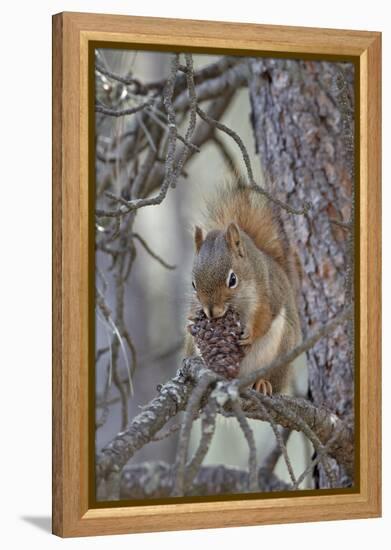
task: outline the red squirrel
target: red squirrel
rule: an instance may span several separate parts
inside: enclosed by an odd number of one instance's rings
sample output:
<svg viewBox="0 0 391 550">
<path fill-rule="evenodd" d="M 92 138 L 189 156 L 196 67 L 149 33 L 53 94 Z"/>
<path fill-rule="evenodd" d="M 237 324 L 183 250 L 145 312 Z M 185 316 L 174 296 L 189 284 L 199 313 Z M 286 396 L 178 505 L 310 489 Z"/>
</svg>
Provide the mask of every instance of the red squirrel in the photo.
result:
<svg viewBox="0 0 391 550">
<path fill-rule="evenodd" d="M 246 352 L 239 366 L 239 376 L 245 375 L 269 364 L 278 357 L 287 353 L 301 342 L 301 332 L 297 301 L 298 276 L 297 257 L 289 245 L 276 208 L 265 195 L 235 179 L 230 183 L 224 184 L 208 202 L 202 226 L 196 226 L 194 231 L 195 253 L 192 275 L 193 294 L 190 308 L 189 319 L 201 307 L 208 318 L 223 317 L 229 308 L 238 311 L 243 329 L 240 341 Z M 286 391 L 289 381 L 290 365 L 286 364 L 256 382 L 255 389 L 269 395 Z M 197 351 L 192 336 L 187 335 L 186 352 L 189 356 Z"/>
</svg>

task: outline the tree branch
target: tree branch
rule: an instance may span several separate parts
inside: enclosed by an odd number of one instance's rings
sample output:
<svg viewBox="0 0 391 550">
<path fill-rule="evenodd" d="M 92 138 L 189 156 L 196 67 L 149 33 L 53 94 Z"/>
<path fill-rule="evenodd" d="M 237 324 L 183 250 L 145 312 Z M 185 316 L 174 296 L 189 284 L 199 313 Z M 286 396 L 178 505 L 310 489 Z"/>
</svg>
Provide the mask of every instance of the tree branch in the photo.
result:
<svg viewBox="0 0 391 550">
<path fill-rule="evenodd" d="M 242 407 L 247 417 L 268 422 L 270 415 L 277 424 L 287 429 L 303 432 L 303 421 L 325 447 L 332 438 L 332 443 L 328 448 L 328 454 L 349 470 L 353 469 L 354 457 L 354 448 L 352 431 L 346 424 L 326 407 L 316 406 L 305 398 L 282 395 L 264 396 L 252 390 L 247 390 L 244 395 Z M 262 401 L 267 410 L 268 415 L 260 408 L 255 405 L 251 395 Z M 228 416 L 232 416 L 232 412 L 227 412 Z"/>
<path fill-rule="evenodd" d="M 171 68 L 170 73 L 163 91 L 163 102 L 166 110 L 168 122 L 168 131 L 166 159 L 164 167 L 164 178 L 159 191 L 154 197 L 141 199 L 135 198 L 120 207 L 119 210 L 111 211 L 106 211 L 99 209 L 96 210 L 96 215 L 102 217 L 116 217 L 149 205 L 158 205 L 163 201 L 169 188 L 173 183 L 176 176 L 176 172 L 174 168 L 176 145 L 177 130 L 176 123 L 175 110 L 172 103 L 174 91 L 176 75 L 178 70 L 179 62 L 179 54 L 174 54 L 171 61 Z"/>
<path fill-rule="evenodd" d="M 229 90 L 224 96 L 220 97 L 212 102 L 208 109 L 207 114 L 212 117 L 217 119 L 222 117 L 230 105 L 236 90 Z M 162 178 L 164 174 L 164 167 L 161 165 L 155 163 L 155 164 L 148 180 L 147 184 L 143 190 L 143 196 L 145 197 L 158 188 L 161 183 Z M 209 139 L 211 139 L 215 130 L 214 128 L 201 123 L 202 124 L 197 124 L 193 137 L 193 144 L 200 149 Z M 186 162 L 187 164 L 196 151 L 190 149 Z M 179 159 L 179 152 L 175 159 L 175 165 Z"/>
<path fill-rule="evenodd" d="M 175 378 L 163 385 L 158 396 L 145 406 L 140 414 L 136 416 L 125 431 L 118 434 L 109 445 L 105 447 L 97 457 L 96 468 L 97 481 L 102 481 L 111 471 L 120 471 L 136 451 L 152 440 L 155 435 L 172 417 L 185 408 L 194 388 L 203 377 L 210 378 L 211 371 L 205 368 L 202 361 L 198 356 L 185 359 L 183 368 L 179 370 Z M 354 456 L 353 436 L 349 428 L 334 414 L 324 407 L 317 407 L 307 400 L 283 395 L 263 396 L 252 390 L 246 390 L 241 401 L 241 407 L 248 418 L 270 422 L 270 415 L 276 424 L 291 430 L 302 431 L 304 421 L 324 446 L 331 442 L 326 451 L 349 470 L 353 468 Z M 216 397 L 222 414 L 230 417 L 234 414 L 228 403 L 237 390 L 237 381 L 229 382 L 221 379 Z M 265 414 L 264 409 L 257 406 L 251 396 L 260 399 L 268 414 Z M 189 414 L 190 426 L 193 419 Z M 197 400 L 202 398 L 197 394 Z M 178 463 L 175 470 L 177 474 Z"/>
<path fill-rule="evenodd" d="M 185 469 L 193 419 L 200 407 L 201 401 L 204 395 L 211 384 L 217 380 L 217 376 L 213 372 L 205 368 L 204 375 L 200 377 L 189 399 L 181 427 L 179 438 L 177 456 L 175 467 L 176 475 L 173 490 L 173 496 L 180 496 L 184 494 L 185 490 Z"/>
<path fill-rule="evenodd" d="M 202 84 L 198 84 L 195 89 L 197 97 L 197 101 L 201 102 L 219 97 L 228 91 L 233 89 L 237 89 L 246 85 L 250 73 L 248 63 L 243 62 L 227 69 L 215 78 L 206 80 Z M 184 90 L 176 99 L 174 104 L 177 111 L 183 111 L 189 107 L 189 98 Z M 189 75 L 191 71 L 187 70 L 185 74 Z"/>
<path fill-rule="evenodd" d="M 111 471 L 120 471 L 137 450 L 149 443 L 158 431 L 166 425 L 167 421 L 185 408 L 194 387 L 203 375 L 211 372 L 198 362 L 185 362 L 184 366 L 177 372 L 176 376 L 161 387 L 159 395 L 149 402 L 131 422 L 125 431 L 118 433 L 110 443 L 98 454 L 96 462 L 96 478 L 98 482 L 107 476 Z"/>
</svg>

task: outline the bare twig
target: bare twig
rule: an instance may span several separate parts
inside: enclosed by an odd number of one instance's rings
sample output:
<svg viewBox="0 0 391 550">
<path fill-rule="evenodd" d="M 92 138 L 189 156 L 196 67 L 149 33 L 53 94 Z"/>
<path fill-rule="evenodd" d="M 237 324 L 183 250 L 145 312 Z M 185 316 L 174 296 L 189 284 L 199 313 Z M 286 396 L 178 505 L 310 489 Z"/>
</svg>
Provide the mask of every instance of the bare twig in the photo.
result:
<svg viewBox="0 0 391 550">
<path fill-rule="evenodd" d="M 244 435 L 248 445 L 249 449 L 249 484 L 248 488 L 250 492 L 256 491 L 258 487 L 257 476 L 257 468 L 256 447 L 253 433 L 238 401 L 234 399 L 231 402 L 232 409 L 236 417 Z"/>
<path fill-rule="evenodd" d="M 234 173 L 240 174 L 240 171 L 234 159 L 224 141 L 219 135 L 215 132 L 212 138 L 225 162 L 230 171 Z M 240 179 L 244 179 L 241 176 Z"/>
<path fill-rule="evenodd" d="M 167 113 L 169 133 L 168 137 L 164 179 L 158 194 L 150 198 L 140 199 L 136 198 L 126 204 L 128 205 L 122 205 L 119 210 L 113 211 L 103 211 L 97 208 L 96 215 L 102 217 L 113 217 L 127 213 L 138 209 L 142 207 L 153 205 L 157 205 L 161 203 L 165 197 L 169 188 L 174 180 L 176 173 L 174 166 L 177 130 L 176 126 L 175 113 L 172 103 L 175 83 L 175 79 L 179 63 L 179 55 L 175 54 L 172 58 L 170 74 L 163 92 L 163 102 Z"/>
<path fill-rule="evenodd" d="M 294 485 L 296 485 L 296 478 L 293 469 L 292 464 L 289 458 L 286 446 L 282 436 L 274 419 L 268 412 L 261 401 L 260 405 L 263 412 L 268 420 L 271 427 L 276 438 L 277 443 L 279 447 L 284 458 L 285 463 L 291 480 Z"/>
<path fill-rule="evenodd" d="M 159 256 L 151 250 L 151 249 L 144 239 L 137 233 L 133 233 L 132 235 L 134 239 L 138 240 L 143 247 L 149 255 L 164 267 L 169 270 L 173 270 L 177 268 L 175 267 L 177 266 L 169 264 L 166 262 Z"/>
<path fill-rule="evenodd" d="M 293 485 L 293 489 L 297 489 L 299 488 L 301 484 L 309 474 L 313 472 L 313 470 L 317 465 L 320 461 L 321 462 L 324 457 L 325 456 L 321 453 L 317 453 L 316 457 L 315 457 L 300 475 L 296 481 Z M 332 437 L 324 448 L 324 452 L 328 452 L 329 448 L 332 446 L 334 437 Z"/>
<path fill-rule="evenodd" d="M 147 181 L 148 177 L 151 172 L 152 168 L 157 157 L 158 156 L 156 150 L 150 148 L 147 153 L 144 161 L 141 167 L 140 167 L 131 187 L 131 197 L 134 199 L 140 196 L 142 190 Z M 161 130 L 158 135 L 161 136 Z"/>
<path fill-rule="evenodd" d="M 124 428 L 128 421 L 127 395 L 118 372 L 118 360 L 119 348 L 121 348 L 128 373 L 128 380 L 130 392 L 133 393 L 133 389 L 131 375 L 127 357 L 123 342 L 123 337 L 117 325 L 113 320 L 111 312 L 105 301 L 101 292 L 97 288 L 96 293 L 96 302 L 105 319 L 110 331 L 113 335 L 113 342 L 111 343 L 109 368 L 108 373 L 108 385 L 106 389 L 107 393 L 112 380 L 117 388 L 121 400 L 122 428 Z M 102 425 L 99 421 L 97 428 Z M 119 291 L 117 286 L 117 292 Z M 105 415 L 104 418 L 106 422 Z"/>
<path fill-rule="evenodd" d="M 180 430 L 181 424 L 177 423 L 171 426 L 163 432 L 158 434 L 151 438 L 151 442 L 158 442 L 163 440 L 178 432 Z"/>
<path fill-rule="evenodd" d="M 279 430 L 280 435 L 281 441 L 277 440 L 275 445 L 264 460 L 262 467 L 272 472 L 273 472 L 282 453 L 282 449 L 284 444 L 286 447 L 288 440 L 292 430 L 285 428 L 281 429 L 283 430 Z M 282 440 L 283 445 L 281 444 Z"/>
<path fill-rule="evenodd" d="M 98 102 L 95 107 L 95 112 L 104 114 L 105 115 L 113 117 L 120 117 L 134 114 L 146 108 L 151 106 L 151 99 L 137 106 L 123 109 L 113 109 L 106 106 Z"/>
<path fill-rule="evenodd" d="M 154 162 L 157 158 L 153 150 L 148 159 L 147 157 L 143 164 L 143 168 L 133 183 L 131 195 L 132 199 L 145 198 L 157 188 L 161 189 L 165 167 L 159 163 Z M 194 132 L 193 143 L 187 142 L 184 137 L 177 132 L 176 139 L 181 141 L 190 149 L 186 161 L 187 163 L 194 153 L 200 151 L 200 146 L 213 136 L 213 128 L 208 129 L 202 124 L 198 124 Z M 208 114 L 215 118 L 220 118 L 226 109 L 232 99 L 235 88 L 226 87 L 225 95 L 220 97 L 212 103 L 208 110 Z M 122 207 L 116 210 L 109 210 L 101 208 L 97 208 L 97 216 L 102 217 L 121 217 L 135 210 L 132 206 L 123 205 Z M 137 133 L 132 132 L 131 139 L 121 153 L 116 153 L 115 158 L 120 157 L 122 162 L 125 163 L 129 154 L 134 155 L 135 149 L 134 137 Z M 155 125 L 151 132 L 158 130 L 162 133 L 162 127 Z M 178 161 L 182 152 L 178 152 L 175 157 L 175 165 Z M 141 203 L 137 203 L 136 209 L 149 204 Z M 145 114 L 152 114 L 152 110 L 146 109 Z M 106 173 L 108 178 L 112 168 L 109 168 Z M 100 187 L 103 188 L 107 183 L 101 182 Z M 156 144 L 157 139 L 155 135 L 154 139 Z"/>
<path fill-rule="evenodd" d="M 143 120 L 142 116 L 138 116 L 138 121 L 142 129 L 150 147 L 156 154 L 158 153 L 157 148 L 157 147 L 154 142 L 153 138 L 151 134 Z"/>
<path fill-rule="evenodd" d="M 197 109 L 197 113 L 204 121 L 229 135 L 237 144 L 242 154 L 243 160 L 247 169 L 248 177 L 250 185 L 257 191 L 263 195 L 272 202 L 292 214 L 299 215 L 303 215 L 307 214 L 311 206 L 308 202 L 304 204 L 302 209 L 294 209 L 289 205 L 278 199 L 271 193 L 267 191 L 255 182 L 253 172 L 249 155 L 245 146 L 242 140 L 238 134 L 230 128 L 217 120 L 213 119 L 209 116 L 198 106 Z"/>
<path fill-rule="evenodd" d="M 184 140 L 186 144 L 189 143 L 195 129 L 196 125 L 197 98 L 195 89 L 194 78 L 193 60 L 191 54 L 185 54 L 186 64 L 187 70 L 186 75 L 189 100 L 190 106 L 189 123 Z M 177 179 L 178 179 L 182 171 L 184 165 L 189 154 L 189 148 L 185 147 L 175 169 L 175 175 L 170 186 L 175 187 Z"/>
<path fill-rule="evenodd" d="M 328 455 L 334 458 L 348 470 L 352 470 L 354 459 L 353 435 L 350 427 L 346 424 L 326 407 L 316 406 L 306 399 L 302 398 L 279 395 L 275 395 L 271 398 L 264 396 L 253 390 L 246 390 L 241 393 L 243 398 L 241 404 L 246 416 L 253 419 L 269 422 L 269 415 L 273 418 L 277 424 L 290 430 L 303 431 L 304 435 L 310 434 L 310 441 L 314 443 L 313 434 L 317 436 L 317 441 L 320 441 L 319 447 L 326 446 L 333 437 L 333 441 L 328 448 Z M 261 401 L 269 414 L 265 416 L 263 409 L 254 405 L 254 399 Z M 232 417 L 232 411 L 226 410 L 222 413 Z"/>
<path fill-rule="evenodd" d="M 235 56 L 223 56 L 215 62 L 205 66 L 201 68 L 195 73 L 194 78 L 196 83 L 198 84 L 206 80 L 214 78 L 226 72 L 230 68 L 238 64 L 242 63 L 242 58 Z M 180 65 L 179 68 L 180 71 L 186 73 L 188 69 L 187 66 Z M 184 79 L 183 82 L 179 82 L 179 89 L 186 87 Z"/>
<path fill-rule="evenodd" d="M 179 436 L 178 445 L 177 456 L 175 465 L 176 473 L 175 481 L 173 489 L 173 496 L 182 496 L 185 492 L 185 469 L 187 458 L 192 423 L 194 415 L 197 413 L 202 399 L 209 386 L 217 379 L 216 375 L 210 370 L 205 370 L 203 377 L 200 378 L 192 393 L 187 405 L 183 419 Z"/>
<path fill-rule="evenodd" d="M 209 449 L 215 430 L 216 422 L 217 403 L 212 391 L 211 396 L 201 415 L 201 436 L 199 445 L 191 460 L 186 464 L 186 488 L 192 485 L 195 478 Z"/>
<path fill-rule="evenodd" d="M 153 399 L 131 422 L 125 431 L 118 433 L 114 439 L 98 454 L 96 462 L 96 477 L 98 482 L 105 478 L 112 471 L 120 471 L 136 451 L 148 443 L 167 422 L 171 418 L 186 407 L 189 398 L 196 383 L 207 371 L 200 361 L 191 362 L 187 361 L 177 373 L 175 377 L 162 386 L 158 396 Z"/>
<path fill-rule="evenodd" d="M 238 89 L 247 85 L 249 74 L 250 74 L 248 64 L 247 62 L 243 62 L 228 68 L 222 73 L 215 77 L 195 86 L 198 104 L 205 101 L 217 98 L 226 93 L 230 89 Z M 189 107 L 189 98 L 185 92 L 182 92 L 175 100 L 175 107 L 177 111 L 183 111 Z M 194 72 L 190 69 L 186 69 L 186 76 Z M 196 72 L 194 75 L 194 81 L 196 81 Z"/>
<path fill-rule="evenodd" d="M 121 83 L 126 86 L 131 85 L 135 85 L 138 93 L 146 93 L 146 87 L 137 79 L 132 76 L 125 77 L 108 70 L 101 65 L 97 62 L 95 62 L 95 69 L 100 73 L 111 79 Z"/>
<path fill-rule="evenodd" d="M 292 422 L 296 422 L 301 432 L 310 440 L 319 456 L 320 454 L 320 459 L 325 469 L 325 471 L 331 483 L 332 487 L 335 485 L 335 477 L 334 473 L 330 467 L 327 454 L 325 447 L 315 432 L 311 428 L 308 422 L 307 422 L 293 410 L 281 406 L 281 403 L 275 401 L 270 403 L 270 407 L 287 418 Z M 260 396 L 261 400 L 264 396 Z"/>
<path fill-rule="evenodd" d="M 110 388 L 111 382 L 111 366 L 109 365 L 107 372 L 106 381 L 104 391 L 102 396 L 100 405 L 102 409 L 101 415 L 99 419 L 95 421 L 95 428 L 98 429 L 102 427 L 106 422 L 108 418 L 109 414 L 109 403 L 108 396 Z M 96 405 L 97 409 L 99 407 L 98 402 Z"/>
<path fill-rule="evenodd" d="M 215 118 L 221 118 L 228 108 L 234 96 L 235 90 L 227 90 L 226 94 L 212 102 L 208 110 L 208 115 L 209 115 Z M 155 163 L 155 164 L 148 180 L 148 183 L 143 192 L 143 196 L 147 196 L 158 188 L 160 187 L 162 178 L 164 177 L 164 167 Z M 215 130 L 214 127 L 203 124 L 197 124 L 193 137 L 193 143 L 199 148 L 211 139 Z M 194 154 L 195 150 L 191 149 L 187 158 L 186 165 Z M 177 163 L 180 156 L 180 152 L 177 152 L 175 160 Z"/>
</svg>

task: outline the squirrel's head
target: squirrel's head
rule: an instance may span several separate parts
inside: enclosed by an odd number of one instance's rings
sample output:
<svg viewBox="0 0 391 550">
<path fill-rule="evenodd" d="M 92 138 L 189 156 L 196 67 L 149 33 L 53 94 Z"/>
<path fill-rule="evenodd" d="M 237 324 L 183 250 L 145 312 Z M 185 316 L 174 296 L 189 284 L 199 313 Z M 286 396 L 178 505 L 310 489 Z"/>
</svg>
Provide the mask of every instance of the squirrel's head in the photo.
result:
<svg viewBox="0 0 391 550">
<path fill-rule="evenodd" d="M 193 276 L 192 285 L 202 308 L 208 318 L 218 318 L 224 315 L 230 305 L 235 303 L 235 299 L 240 296 L 244 277 L 248 268 L 248 262 L 246 262 L 246 253 L 239 227 L 234 223 L 230 223 L 225 230 L 213 230 L 207 233 L 205 237 L 201 228 L 196 227 L 194 237 L 196 252 L 193 269 Z"/>
</svg>

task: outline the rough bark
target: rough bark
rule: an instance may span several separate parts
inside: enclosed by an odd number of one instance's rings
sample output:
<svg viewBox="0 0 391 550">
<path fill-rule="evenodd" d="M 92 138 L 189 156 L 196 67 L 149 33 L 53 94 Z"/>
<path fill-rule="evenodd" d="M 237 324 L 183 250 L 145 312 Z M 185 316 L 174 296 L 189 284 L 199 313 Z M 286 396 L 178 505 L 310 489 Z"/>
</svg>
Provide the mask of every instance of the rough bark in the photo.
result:
<svg viewBox="0 0 391 550">
<path fill-rule="evenodd" d="M 348 229 L 331 222 L 333 218 L 343 222 L 350 221 L 352 201 L 352 176 L 349 155 L 344 138 L 344 121 L 338 99 L 337 79 L 342 67 L 337 63 L 270 59 L 256 59 L 251 62 L 252 75 L 249 84 L 252 109 L 251 114 L 256 146 L 265 175 L 265 186 L 280 199 L 299 209 L 307 200 L 312 204 L 308 216 L 295 216 L 282 213 L 284 227 L 292 245 L 296 246 L 303 273 L 301 287 L 300 309 L 304 333 L 312 326 L 324 322 L 341 310 L 349 298 L 345 290 L 349 235 Z M 309 396 L 317 406 L 323 405 L 352 425 L 354 401 L 354 378 L 352 340 L 347 322 L 307 352 L 309 371 Z M 344 70 L 352 108 L 352 88 L 354 69 L 352 65 L 343 65 Z M 340 467 L 334 465 L 339 487 L 353 482 Z M 329 485 L 322 471 L 318 482 L 321 487 Z"/>
</svg>

